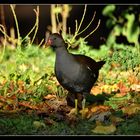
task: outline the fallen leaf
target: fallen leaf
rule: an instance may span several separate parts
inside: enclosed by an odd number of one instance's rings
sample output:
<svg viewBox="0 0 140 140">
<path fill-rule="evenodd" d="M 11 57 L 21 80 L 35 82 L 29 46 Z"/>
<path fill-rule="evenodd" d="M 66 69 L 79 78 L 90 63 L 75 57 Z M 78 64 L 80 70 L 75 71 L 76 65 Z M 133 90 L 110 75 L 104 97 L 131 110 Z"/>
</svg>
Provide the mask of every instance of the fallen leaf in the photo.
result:
<svg viewBox="0 0 140 140">
<path fill-rule="evenodd" d="M 91 94 L 96 95 L 103 93 L 102 92 L 102 91 L 99 86 L 94 86 L 91 90 Z"/>
<path fill-rule="evenodd" d="M 5 103 L 0 102 L 0 109 L 4 104 Z"/>
<path fill-rule="evenodd" d="M 77 118 L 77 113 L 75 108 L 73 109 L 71 109 L 70 113 L 66 114 L 65 120 L 68 124 L 69 125 L 72 127 L 75 127 L 77 123 L 79 120 L 78 116 Z"/>
<path fill-rule="evenodd" d="M 132 84 L 130 88 L 133 92 L 134 91 L 140 92 L 140 85 L 134 84 L 133 85 Z"/>
<path fill-rule="evenodd" d="M 50 125 L 54 125 L 55 123 L 55 121 L 54 120 L 47 117 L 46 119 L 45 117 L 45 124 Z"/>
<path fill-rule="evenodd" d="M 0 101 L 5 102 L 6 102 L 6 98 L 5 98 L 2 96 L 0 96 Z"/>
<path fill-rule="evenodd" d="M 111 122 L 114 124 L 125 121 L 125 120 L 119 117 L 112 115 L 110 117 Z"/>
<path fill-rule="evenodd" d="M 107 119 L 105 118 L 108 118 L 111 114 L 111 112 L 109 111 L 105 112 L 101 112 L 97 114 L 93 114 L 90 118 L 89 121 L 95 121 L 93 120 L 103 122 Z"/>
<path fill-rule="evenodd" d="M 101 88 L 102 92 L 104 92 L 108 94 L 111 94 L 113 92 L 117 92 L 119 88 L 118 88 L 117 84 L 113 84 L 115 85 L 103 85 Z"/>
<path fill-rule="evenodd" d="M 123 92 L 115 94 L 114 98 L 115 97 L 122 97 L 128 94 L 126 93 L 128 92 Z"/>
<path fill-rule="evenodd" d="M 19 106 L 23 106 L 31 109 L 39 109 L 37 106 L 33 105 L 30 104 L 30 102 L 24 101 L 20 102 L 18 102 Z"/>
<path fill-rule="evenodd" d="M 128 87 L 126 87 L 124 83 L 120 81 L 117 85 L 118 85 L 120 91 L 119 95 L 120 93 L 119 97 L 121 97 L 126 95 L 130 90 Z M 122 95 L 123 96 L 121 96 L 121 95 Z"/>
<path fill-rule="evenodd" d="M 48 95 L 43 98 L 48 100 L 51 99 L 55 99 L 56 97 L 56 95 L 54 95 L 48 94 Z"/>
<path fill-rule="evenodd" d="M 135 83 L 138 83 L 139 81 L 137 77 L 131 74 L 132 75 L 128 76 L 128 81 L 130 84 L 131 85 Z"/>
<path fill-rule="evenodd" d="M 116 126 L 112 124 L 108 126 L 101 125 L 97 125 L 92 131 L 93 133 L 100 134 L 111 134 L 115 132 L 116 130 Z"/>
<path fill-rule="evenodd" d="M 100 112 L 104 111 L 107 111 L 109 108 L 109 106 L 101 105 L 97 106 L 94 106 L 90 109 L 91 111 L 92 112 L 102 111 Z"/>
<path fill-rule="evenodd" d="M 70 117 L 71 116 L 77 114 L 77 112 L 76 108 L 72 108 L 68 114 L 66 115 Z"/>
<path fill-rule="evenodd" d="M 130 115 L 135 114 L 140 110 L 140 104 L 130 104 L 132 105 L 122 108 L 123 113 Z"/>
<path fill-rule="evenodd" d="M 82 118 L 86 118 L 87 114 L 88 116 L 89 109 L 87 108 L 83 108 L 85 109 L 81 109 L 79 112 L 81 113 L 82 117 Z"/>
<path fill-rule="evenodd" d="M 17 83 L 19 87 L 23 87 L 24 85 L 24 81 L 20 80 L 18 80 Z"/>
</svg>

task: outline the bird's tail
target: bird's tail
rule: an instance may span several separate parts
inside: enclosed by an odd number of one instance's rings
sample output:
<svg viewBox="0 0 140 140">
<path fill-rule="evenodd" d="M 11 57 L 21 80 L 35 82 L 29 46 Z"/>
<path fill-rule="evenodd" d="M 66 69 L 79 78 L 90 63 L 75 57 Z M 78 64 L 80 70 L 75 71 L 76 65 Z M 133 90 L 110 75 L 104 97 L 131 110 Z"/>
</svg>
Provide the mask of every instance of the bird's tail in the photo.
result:
<svg viewBox="0 0 140 140">
<path fill-rule="evenodd" d="M 102 68 L 102 66 L 107 62 L 103 61 L 99 61 L 98 63 L 97 61 L 97 66 L 96 67 L 98 70 Z"/>
</svg>

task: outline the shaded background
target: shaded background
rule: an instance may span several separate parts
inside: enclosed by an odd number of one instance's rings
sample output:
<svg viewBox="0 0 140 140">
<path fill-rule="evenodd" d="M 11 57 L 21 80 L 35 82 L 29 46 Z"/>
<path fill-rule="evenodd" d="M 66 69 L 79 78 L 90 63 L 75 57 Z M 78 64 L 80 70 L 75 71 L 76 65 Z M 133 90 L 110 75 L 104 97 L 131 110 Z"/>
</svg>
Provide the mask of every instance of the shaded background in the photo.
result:
<svg viewBox="0 0 140 140">
<path fill-rule="evenodd" d="M 99 27 L 91 36 L 86 39 L 87 42 L 88 40 L 88 44 L 94 46 L 95 48 L 99 48 L 100 45 L 104 43 L 105 43 L 107 37 L 111 29 L 109 29 L 106 27 L 106 23 L 107 17 L 102 16 L 102 12 L 103 8 L 107 5 L 103 4 L 105 5 L 88 5 L 84 21 L 81 27 L 81 30 L 85 28 L 91 20 L 94 13 L 96 10 L 96 15 L 94 20 L 87 31 L 83 33 L 78 37 L 84 37 L 88 34 L 93 30 L 94 30 L 97 25 L 99 19 L 101 19 L 101 22 Z M 17 4 L 15 10 L 17 17 L 19 25 L 20 34 L 23 38 L 28 33 L 35 23 L 35 14 L 33 10 L 34 9 L 36 9 L 37 5 L 35 4 L 29 5 L 23 4 L 21 5 Z M 49 25 L 51 25 L 50 14 L 50 5 L 46 4 L 47 5 L 39 5 L 40 9 L 39 24 L 39 28 L 38 30 L 36 39 L 36 43 L 40 42 L 44 37 L 45 39 L 45 34 Z M 75 31 L 75 20 L 77 19 L 79 24 L 82 17 L 84 9 L 84 4 L 79 4 L 81 5 L 70 5 L 72 6 L 72 10 L 70 12 L 69 17 L 67 20 L 67 27 L 71 27 L 71 32 L 74 33 Z M 14 26 L 15 28 L 15 24 L 12 12 L 9 5 L 3 5 L 5 19 L 5 23 L 7 28 L 8 35 L 9 34 L 10 28 Z M 118 9 L 116 13 L 117 14 L 119 15 L 122 10 L 126 9 L 129 5 L 118 5 L 119 8 L 116 9 Z M 2 21 L 0 18 L 0 22 L 2 25 Z M 0 11 L 1 14 L 3 12 L 1 11 Z"/>
<path fill-rule="evenodd" d="M 85 28 L 91 20 L 94 13 L 96 10 L 96 15 L 94 21 L 91 25 L 90 27 L 85 33 L 81 34 L 82 37 L 86 36 L 89 33 L 96 27 L 99 19 L 101 19 L 101 23 L 98 29 L 88 38 L 87 39 L 89 45 L 93 45 L 98 48 L 99 45 L 105 41 L 101 38 L 104 37 L 106 37 L 108 33 L 108 29 L 106 28 L 105 27 L 105 17 L 102 16 L 102 12 L 103 8 L 107 5 L 88 5 L 84 21 L 82 27 L 81 25 L 81 30 Z M 35 14 L 33 10 L 34 9 L 35 9 L 37 5 L 16 5 L 15 11 L 16 13 L 19 25 L 19 28 L 21 36 L 24 37 L 30 30 L 33 26 L 35 22 Z M 38 42 L 39 42 L 45 37 L 45 33 L 47 30 L 47 26 L 51 25 L 50 14 L 50 5 L 39 5 L 40 9 L 39 26 L 37 37 Z M 71 5 L 72 7 L 72 11 L 71 9 L 69 17 L 67 21 L 67 26 L 70 27 L 71 27 L 71 32 L 74 33 L 75 29 L 75 20 L 77 19 L 79 24 L 82 17 L 84 9 L 84 5 Z M 5 19 L 8 33 L 9 35 L 9 29 L 14 26 L 15 27 L 14 19 L 9 5 L 4 5 L 4 11 Z"/>
</svg>

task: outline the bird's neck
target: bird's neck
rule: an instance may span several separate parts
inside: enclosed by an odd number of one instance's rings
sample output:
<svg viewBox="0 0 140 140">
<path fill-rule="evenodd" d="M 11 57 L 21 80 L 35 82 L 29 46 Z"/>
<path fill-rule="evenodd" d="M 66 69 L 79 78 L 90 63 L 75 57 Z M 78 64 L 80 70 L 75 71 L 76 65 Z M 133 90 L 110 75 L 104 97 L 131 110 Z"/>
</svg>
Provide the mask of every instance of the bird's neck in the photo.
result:
<svg viewBox="0 0 140 140">
<path fill-rule="evenodd" d="M 71 62 L 71 60 L 72 62 L 74 58 L 73 57 L 71 53 L 69 53 L 66 47 L 67 46 L 63 47 L 65 46 L 57 48 L 56 49 L 56 63 L 59 65 L 63 65 L 65 63 L 66 64 Z"/>
<path fill-rule="evenodd" d="M 56 55 L 68 55 L 69 53 L 66 47 L 67 46 L 63 46 L 61 47 L 57 47 L 56 50 Z"/>
</svg>

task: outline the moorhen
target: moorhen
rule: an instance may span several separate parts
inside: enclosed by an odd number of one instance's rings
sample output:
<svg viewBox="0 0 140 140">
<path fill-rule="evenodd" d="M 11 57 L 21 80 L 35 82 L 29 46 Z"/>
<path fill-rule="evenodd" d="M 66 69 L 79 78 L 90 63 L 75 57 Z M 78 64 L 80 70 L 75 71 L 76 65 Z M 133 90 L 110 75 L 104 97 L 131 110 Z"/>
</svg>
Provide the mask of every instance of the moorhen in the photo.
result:
<svg viewBox="0 0 140 140">
<path fill-rule="evenodd" d="M 85 105 L 85 99 L 86 95 L 90 93 L 90 91 L 97 79 L 99 74 L 99 71 L 101 68 L 105 63 L 105 61 L 101 61 L 97 62 L 91 58 L 87 56 L 74 54 L 68 52 L 67 48 L 68 44 L 66 43 L 61 35 L 57 33 L 54 33 L 49 36 L 47 41 L 47 45 L 52 46 L 56 53 L 55 64 L 55 74 L 58 81 L 62 87 L 69 91 L 72 95 L 75 94 L 75 98 L 79 93 L 83 95 L 82 106 L 83 109 Z M 77 102 L 77 100 L 74 101 Z"/>
</svg>

